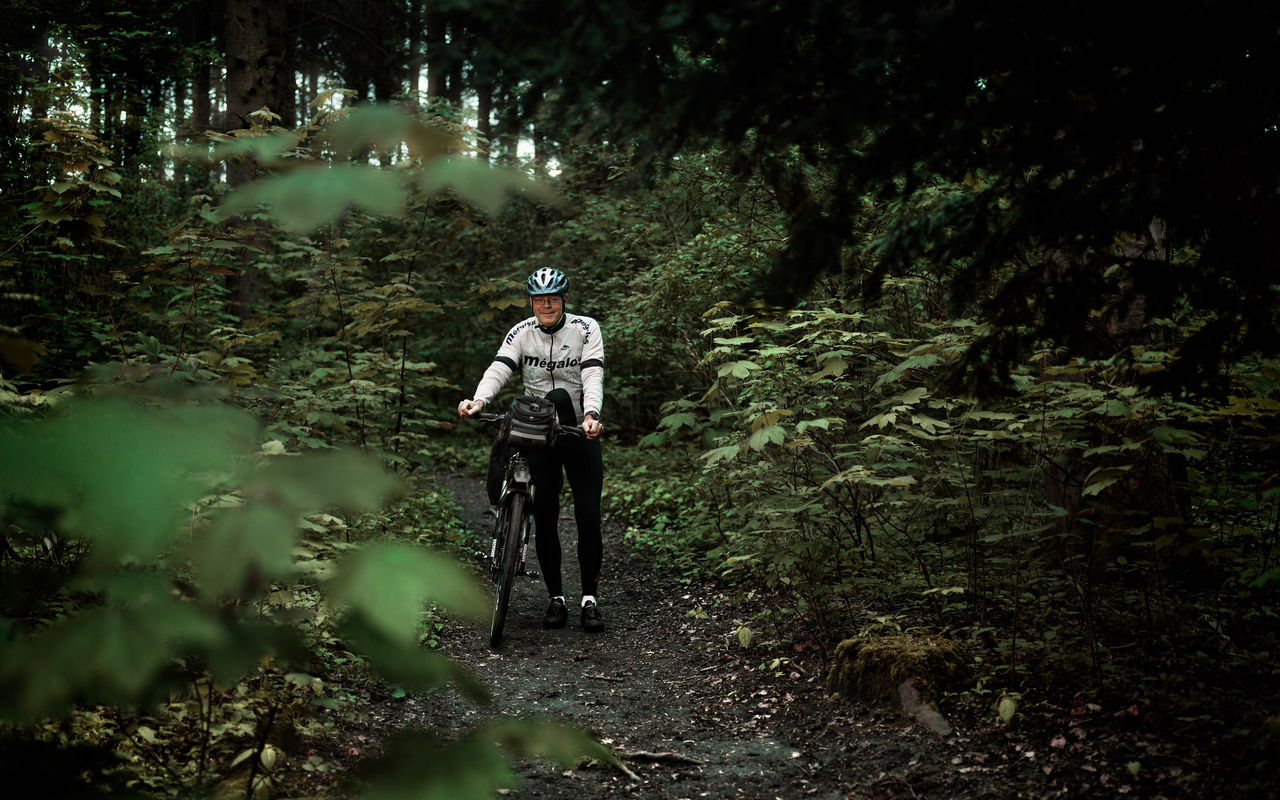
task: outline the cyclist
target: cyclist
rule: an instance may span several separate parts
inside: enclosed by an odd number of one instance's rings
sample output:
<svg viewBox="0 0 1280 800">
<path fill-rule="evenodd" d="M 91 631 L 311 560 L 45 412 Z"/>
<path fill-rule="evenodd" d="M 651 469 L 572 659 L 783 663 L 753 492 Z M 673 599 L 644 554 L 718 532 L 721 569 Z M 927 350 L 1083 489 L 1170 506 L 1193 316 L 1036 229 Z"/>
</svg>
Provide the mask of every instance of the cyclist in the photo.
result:
<svg viewBox="0 0 1280 800">
<path fill-rule="evenodd" d="M 572 491 L 579 538 L 578 553 L 582 592 L 580 618 L 583 631 L 598 632 L 605 629 L 597 598 L 603 551 L 601 528 L 601 500 L 603 469 L 600 445 L 604 347 L 600 327 L 594 319 L 564 312 L 568 280 L 560 270 L 545 267 L 532 272 L 525 284 L 534 315 L 511 328 L 479 383 L 472 399 L 459 402 L 458 411 L 463 418 L 473 416 L 497 396 L 510 378 L 519 370 L 526 393 L 547 397 L 555 403 L 563 425 L 580 425 L 586 438 L 565 437 L 553 448 L 536 448 L 527 452 L 534 484 L 533 509 L 538 561 L 551 599 L 542 627 L 559 628 L 566 626 L 568 615 L 561 574 L 562 549 L 558 534 L 559 496 L 566 474 Z"/>
</svg>

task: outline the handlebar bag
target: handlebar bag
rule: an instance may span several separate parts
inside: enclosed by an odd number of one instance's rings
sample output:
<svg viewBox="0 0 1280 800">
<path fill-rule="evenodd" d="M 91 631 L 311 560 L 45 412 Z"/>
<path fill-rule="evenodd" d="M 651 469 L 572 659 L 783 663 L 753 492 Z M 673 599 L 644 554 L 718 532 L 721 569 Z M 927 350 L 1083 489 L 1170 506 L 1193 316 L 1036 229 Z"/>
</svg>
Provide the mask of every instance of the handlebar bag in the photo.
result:
<svg viewBox="0 0 1280 800">
<path fill-rule="evenodd" d="M 553 403 L 545 398 L 525 395 L 517 397 L 513 400 L 508 418 L 505 424 L 504 437 L 510 444 L 521 446 L 547 446 L 555 443 L 557 412 Z"/>
</svg>

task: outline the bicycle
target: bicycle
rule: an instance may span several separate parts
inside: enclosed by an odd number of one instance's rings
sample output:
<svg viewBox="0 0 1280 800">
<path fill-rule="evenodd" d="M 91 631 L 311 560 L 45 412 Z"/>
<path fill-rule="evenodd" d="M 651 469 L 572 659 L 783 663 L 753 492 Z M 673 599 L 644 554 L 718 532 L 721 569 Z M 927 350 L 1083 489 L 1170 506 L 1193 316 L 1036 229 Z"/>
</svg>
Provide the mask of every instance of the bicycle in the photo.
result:
<svg viewBox="0 0 1280 800">
<path fill-rule="evenodd" d="M 495 600 L 490 633 L 490 647 L 500 647 L 515 577 L 526 574 L 527 550 L 533 523 L 531 508 L 532 473 L 525 452 L 528 448 L 553 447 L 560 436 L 584 436 L 580 428 L 558 424 L 554 405 L 542 398 L 523 396 L 515 399 L 510 410 L 503 414 L 477 413 L 471 419 L 499 426 L 503 447 L 509 450 L 503 461 L 502 481 L 488 559 L 489 572 L 495 583 Z"/>
</svg>

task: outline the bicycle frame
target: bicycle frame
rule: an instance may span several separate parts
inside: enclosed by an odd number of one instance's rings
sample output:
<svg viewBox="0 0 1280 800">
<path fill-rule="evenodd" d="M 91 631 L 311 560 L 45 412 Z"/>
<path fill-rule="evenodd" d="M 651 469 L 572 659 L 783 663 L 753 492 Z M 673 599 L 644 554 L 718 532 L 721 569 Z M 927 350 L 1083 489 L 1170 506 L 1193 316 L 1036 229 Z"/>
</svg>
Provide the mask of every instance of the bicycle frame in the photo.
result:
<svg viewBox="0 0 1280 800">
<path fill-rule="evenodd" d="M 520 494 L 532 501 L 532 472 L 523 451 L 515 450 L 509 456 L 505 465 L 503 482 L 497 506 L 499 510 L 491 533 L 490 566 L 491 574 L 497 571 L 498 544 L 501 537 L 502 510 L 508 506 L 509 497 L 513 494 Z M 524 573 L 530 531 L 532 527 L 532 513 L 527 513 L 522 529 L 521 544 L 521 552 L 518 564 L 518 574 Z"/>
</svg>

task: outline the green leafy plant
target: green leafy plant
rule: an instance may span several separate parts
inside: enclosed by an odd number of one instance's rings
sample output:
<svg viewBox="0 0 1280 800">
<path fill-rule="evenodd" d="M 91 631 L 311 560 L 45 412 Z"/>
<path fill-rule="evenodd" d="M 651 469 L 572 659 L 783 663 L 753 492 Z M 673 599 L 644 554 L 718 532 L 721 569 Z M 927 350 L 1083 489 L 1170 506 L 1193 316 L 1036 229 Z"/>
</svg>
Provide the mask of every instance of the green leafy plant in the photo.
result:
<svg viewBox="0 0 1280 800">
<path fill-rule="evenodd" d="M 6 638 L 0 649 L 1 716 L 23 740 L 43 747 L 43 758 L 70 765 L 78 756 L 45 732 L 44 720 L 61 717 L 90 721 L 81 708 L 114 707 L 120 715 L 145 714 L 170 699 L 169 726 L 137 722 L 99 738 L 106 744 L 126 734 L 142 752 L 161 746 L 170 728 L 192 719 L 202 743 L 193 769 L 167 777 L 189 789 L 228 776 L 247 756 L 234 742 L 255 741 L 249 791 L 269 784 L 280 722 L 302 725 L 324 684 L 308 674 L 307 642 L 358 654 L 391 683 L 422 692 L 452 681 L 474 698 L 484 700 L 483 686 L 443 656 L 417 646 L 426 603 L 460 614 L 481 614 L 487 605 L 465 569 L 412 543 L 372 542 L 356 549 L 323 535 L 339 519 L 320 510 L 374 511 L 398 486 L 376 460 L 349 451 L 292 456 L 271 442 L 256 450 L 257 426 L 249 416 L 221 405 L 130 400 L 109 396 L 66 400 L 41 418 L 10 420 L 0 430 L 0 472 L 5 488 L 0 513 L 8 522 L 3 544 L 11 577 L 4 600 Z M 254 682 L 272 683 L 271 701 L 232 704 L 221 698 Z M 582 735 L 565 730 L 558 734 L 560 756 L 572 750 L 609 757 Z M 296 616 L 298 594 L 320 587 L 327 601 L 307 615 Z M 544 753 L 535 735 L 498 735 L 518 753 Z M 494 756 L 457 761 L 458 775 L 481 775 Z M 400 774 L 374 783 L 372 793 L 410 791 Z M 185 691 L 196 701 L 192 707 L 171 703 Z M 435 746 L 417 741 L 415 754 Z M 217 752 L 216 767 L 204 768 Z"/>
</svg>

